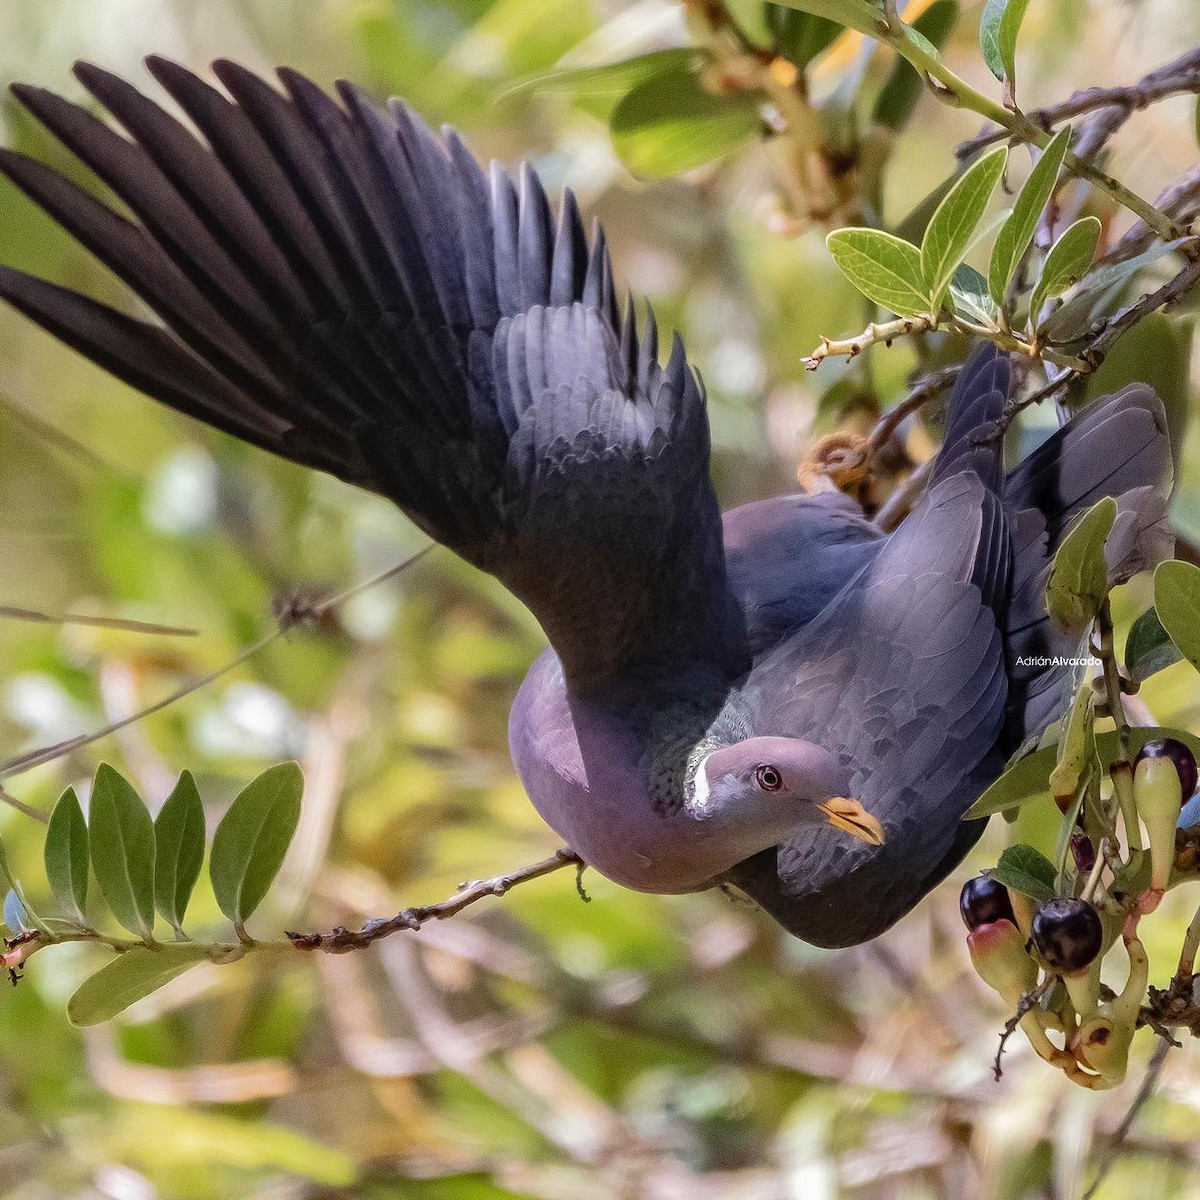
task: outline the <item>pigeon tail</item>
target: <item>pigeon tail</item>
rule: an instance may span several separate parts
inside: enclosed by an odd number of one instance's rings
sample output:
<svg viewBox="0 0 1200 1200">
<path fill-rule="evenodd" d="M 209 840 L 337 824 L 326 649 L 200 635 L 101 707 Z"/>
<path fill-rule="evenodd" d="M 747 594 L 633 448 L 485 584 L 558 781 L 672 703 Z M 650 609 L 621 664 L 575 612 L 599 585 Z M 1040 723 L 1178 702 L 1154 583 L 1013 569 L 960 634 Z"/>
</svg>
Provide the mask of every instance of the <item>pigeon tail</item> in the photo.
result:
<svg viewBox="0 0 1200 1200">
<path fill-rule="evenodd" d="M 1006 627 L 1011 686 L 1005 739 L 1011 749 L 1042 730 L 1059 712 L 1072 667 L 1051 660 L 1075 657 L 1084 629 L 1061 629 L 1045 613 L 1045 592 L 1053 556 L 1075 517 L 1104 497 L 1115 497 L 1119 509 L 1106 552 L 1111 577 L 1119 583 L 1173 555 L 1174 537 L 1166 513 L 1174 473 L 1163 404 L 1149 387 L 1135 384 L 1082 410 L 1013 470 L 1006 480 L 1004 495 L 1013 530 L 1013 578 Z"/>
<path fill-rule="evenodd" d="M 933 469 L 930 486 L 961 471 L 970 471 L 977 475 L 989 490 L 999 493 L 1004 483 L 1002 449 L 994 435 L 994 428 L 1007 400 L 1011 379 L 1011 370 L 1007 357 L 992 344 L 984 341 L 966 360 L 949 400 L 943 442 Z"/>
</svg>

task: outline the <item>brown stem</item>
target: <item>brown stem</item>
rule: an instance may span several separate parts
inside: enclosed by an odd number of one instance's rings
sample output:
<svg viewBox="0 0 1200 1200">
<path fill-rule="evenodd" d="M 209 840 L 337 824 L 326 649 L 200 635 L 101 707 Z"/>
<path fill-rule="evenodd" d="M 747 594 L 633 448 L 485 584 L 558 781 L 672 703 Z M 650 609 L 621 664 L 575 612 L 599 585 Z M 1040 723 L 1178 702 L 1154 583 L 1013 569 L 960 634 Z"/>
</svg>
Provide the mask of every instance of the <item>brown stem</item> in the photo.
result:
<svg viewBox="0 0 1200 1200">
<path fill-rule="evenodd" d="M 573 851 L 563 846 L 548 858 L 507 873 L 462 884 L 454 895 L 440 902 L 405 909 L 393 916 L 367 921 L 359 930 L 350 930 L 340 926 L 327 933 L 286 933 L 296 949 L 332 953 L 342 953 L 365 948 L 380 939 L 402 930 L 419 930 L 427 921 L 447 919 L 456 915 L 467 907 L 487 897 L 503 896 L 518 885 L 544 876 L 568 866 L 574 866 L 580 874 L 587 864 Z"/>
</svg>

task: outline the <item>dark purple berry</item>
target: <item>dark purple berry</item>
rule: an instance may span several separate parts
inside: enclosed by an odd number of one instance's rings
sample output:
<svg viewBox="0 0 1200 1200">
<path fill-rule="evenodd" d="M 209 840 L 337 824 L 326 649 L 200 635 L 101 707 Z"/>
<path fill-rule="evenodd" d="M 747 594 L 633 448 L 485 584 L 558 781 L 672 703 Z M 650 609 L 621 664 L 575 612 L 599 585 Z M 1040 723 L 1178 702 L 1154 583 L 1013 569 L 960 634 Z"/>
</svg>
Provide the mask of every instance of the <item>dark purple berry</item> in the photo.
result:
<svg viewBox="0 0 1200 1200">
<path fill-rule="evenodd" d="M 1075 972 L 1086 968 L 1100 953 L 1103 937 L 1103 927 L 1096 909 L 1083 899 L 1057 898 L 1044 903 L 1032 919 L 1032 938 L 1039 952 L 1049 967 L 1058 972 Z"/>
<path fill-rule="evenodd" d="M 1188 746 L 1176 739 L 1166 738 L 1147 742 L 1137 756 L 1134 766 L 1144 758 L 1169 757 L 1174 764 L 1180 780 L 1182 799 L 1185 803 L 1195 792 L 1198 780 L 1198 774 L 1196 758 Z"/>
<path fill-rule="evenodd" d="M 966 881 L 960 895 L 960 912 L 968 930 L 973 930 L 982 925 L 1003 919 L 1016 923 L 1008 892 L 1005 886 L 986 876 L 981 875 Z"/>
</svg>

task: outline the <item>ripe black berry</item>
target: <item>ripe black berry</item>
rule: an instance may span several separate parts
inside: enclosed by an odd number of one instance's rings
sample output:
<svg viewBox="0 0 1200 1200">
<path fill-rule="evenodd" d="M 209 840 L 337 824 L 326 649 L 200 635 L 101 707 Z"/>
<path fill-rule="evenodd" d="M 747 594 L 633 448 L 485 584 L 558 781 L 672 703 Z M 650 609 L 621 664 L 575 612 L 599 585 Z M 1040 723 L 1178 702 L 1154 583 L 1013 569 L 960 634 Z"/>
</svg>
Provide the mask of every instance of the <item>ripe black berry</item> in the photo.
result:
<svg viewBox="0 0 1200 1200">
<path fill-rule="evenodd" d="M 1044 903 L 1032 919 L 1032 939 L 1045 962 L 1055 971 L 1074 972 L 1084 969 L 1099 955 L 1102 946 L 1103 930 L 1100 918 L 1095 908 L 1083 899 L 1057 898 Z"/>
<path fill-rule="evenodd" d="M 1006 887 L 992 879 L 982 875 L 966 881 L 960 895 L 960 912 L 968 929 L 973 930 L 981 925 L 1005 918 L 1015 924 L 1014 914 Z"/>
<path fill-rule="evenodd" d="M 1196 758 L 1189 747 L 1176 739 L 1166 738 L 1147 742 L 1137 756 L 1134 765 L 1146 758 L 1169 757 L 1174 764 L 1179 777 L 1182 798 L 1185 803 L 1194 793 L 1197 787 L 1198 775 Z"/>
</svg>

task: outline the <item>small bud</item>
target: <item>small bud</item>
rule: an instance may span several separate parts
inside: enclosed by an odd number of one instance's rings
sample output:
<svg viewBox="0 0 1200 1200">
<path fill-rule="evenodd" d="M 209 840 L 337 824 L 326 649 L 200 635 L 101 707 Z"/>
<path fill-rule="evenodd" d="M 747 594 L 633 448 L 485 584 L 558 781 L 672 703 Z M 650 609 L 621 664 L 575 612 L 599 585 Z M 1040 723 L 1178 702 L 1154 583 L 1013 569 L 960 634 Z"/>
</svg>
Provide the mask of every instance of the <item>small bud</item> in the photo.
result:
<svg viewBox="0 0 1200 1200">
<path fill-rule="evenodd" d="M 1096 858 L 1095 848 L 1090 837 L 1085 833 L 1076 831 L 1071 834 L 1070 841 L 1070 847 L 1077 871 L 1085 875 L 1091 872 L 1095 864 Z"/>
<path fill-rule="evenodd" d="M 979 977 L 1015 1007 L 1036 982 L 1037 966 L 1025 951 L 1025 938 L 1010 920 L 1001 919 L 979 925 L 968 933 L 967 942 L 973 965 Z"/>
</svg>

